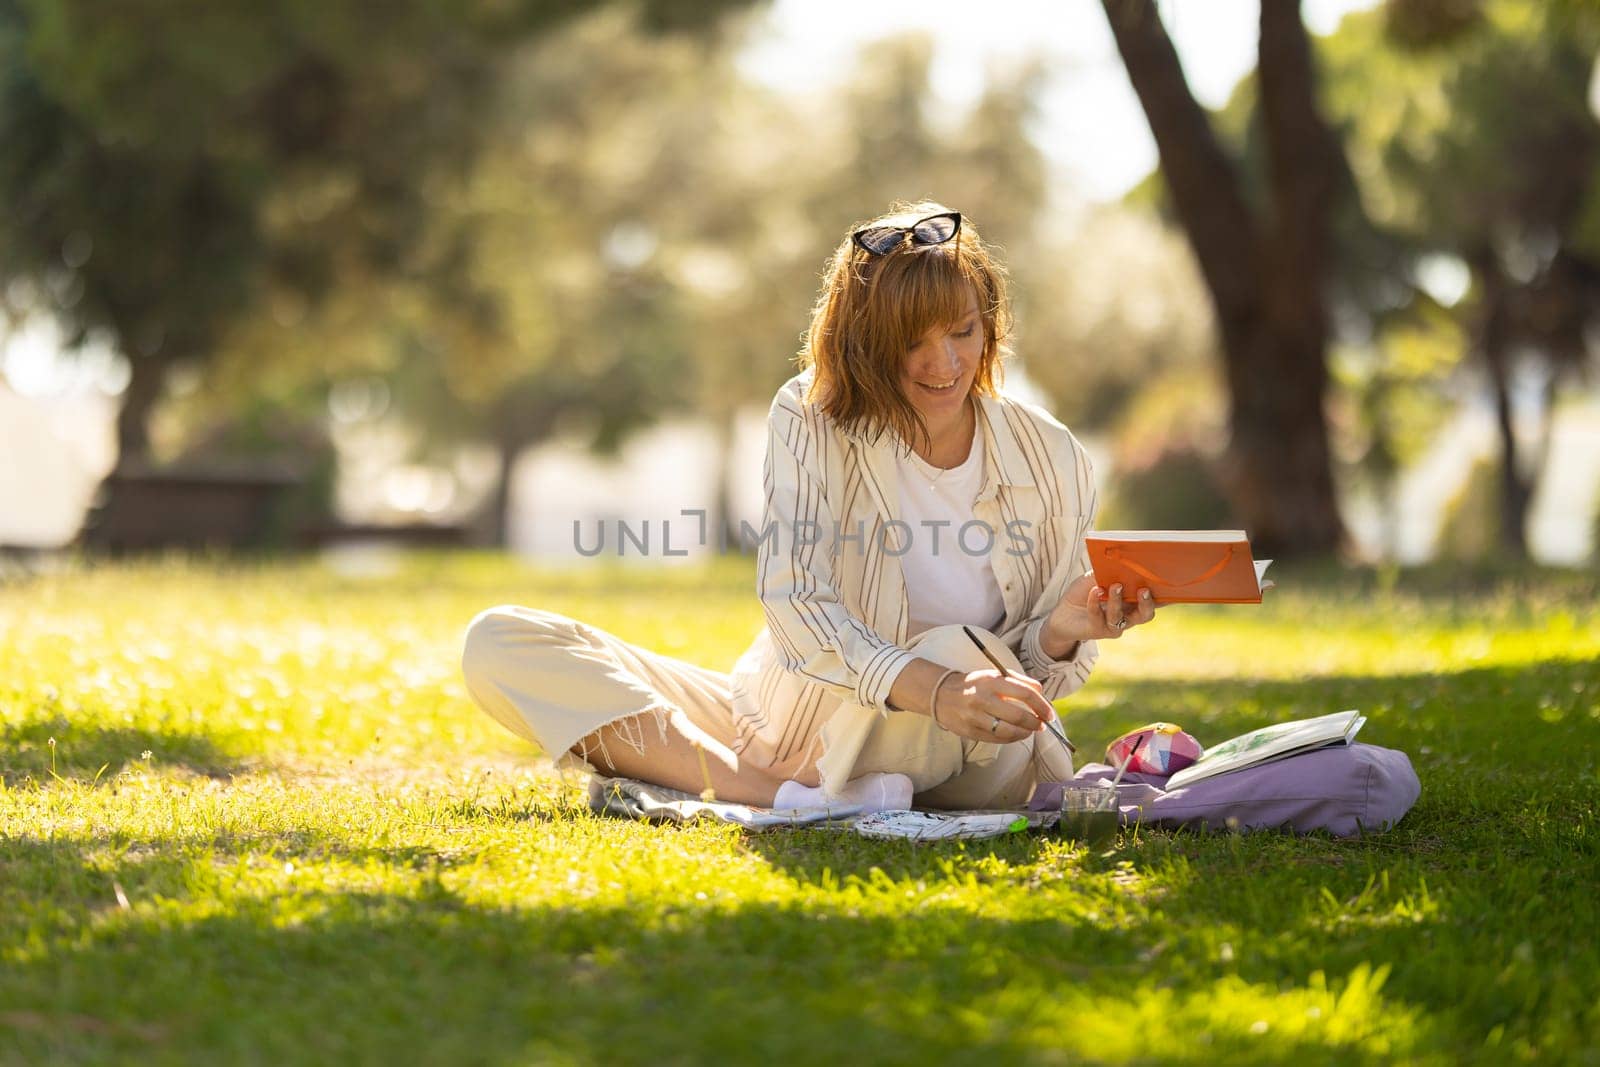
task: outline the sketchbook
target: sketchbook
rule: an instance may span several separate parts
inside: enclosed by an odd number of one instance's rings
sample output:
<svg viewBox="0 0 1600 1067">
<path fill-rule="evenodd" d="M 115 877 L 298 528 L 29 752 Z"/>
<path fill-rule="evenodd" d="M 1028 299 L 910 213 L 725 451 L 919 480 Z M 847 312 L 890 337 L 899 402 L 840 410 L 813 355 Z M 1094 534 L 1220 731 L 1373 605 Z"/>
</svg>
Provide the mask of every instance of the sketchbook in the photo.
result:
<svg viewBox="0 0 1600 1067">
<path fill-rule="evenodd" d="M 1220 743 L 1207 749 L 1195 763 L 1171 775 L 1162 787 L 1168 791 L 1180 788 L 1206 778 L 1263 764 L 1318 749 L 1350 744 L 1367 719 L 1356 710 L 1347 710 L 1314 718 L 1273 724 Z"/>
<path fill-rule="evenodd" d="M 1125 600 L 1132 602 L 1139 587 L 1149 588 L 1158 603 L 1261 603 L 1263 590 L 1273 585 L 1263 577 L 1272 560 L 1254 561 L 1246 532 L 1235 530 L 1203 530 L 1189 531 L 1149 530 L 1141 531 L 1093 531 L 1084 538 L 1096 581 L 1104 590 L 1121 583 Z"/>
</svg>

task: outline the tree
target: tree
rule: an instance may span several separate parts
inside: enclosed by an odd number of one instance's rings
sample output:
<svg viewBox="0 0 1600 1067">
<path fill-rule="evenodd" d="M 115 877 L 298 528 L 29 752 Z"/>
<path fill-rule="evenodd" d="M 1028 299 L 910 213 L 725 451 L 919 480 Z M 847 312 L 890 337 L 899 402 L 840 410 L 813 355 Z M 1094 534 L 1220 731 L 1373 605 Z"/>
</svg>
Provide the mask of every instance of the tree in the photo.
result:
<svg viewBox="0 0 1600 1067">
<path fill-rule="evenodd" d="M 509 343 L 492 342 L 474 358 L 472 396 L 454 387 L 478 428 L 501 427 L 502 473 L 522 449 L 539 443 L 558 422 L 624 431 L 677 407 L 708 419 L 723 451 L 708 523 L 736 545 L 728 478 L 735 420 L 742 407 L 765 403 L 792 368 L 822 262 L 851 222 L 898 199 L 941 196 L 984 221 L 986 234 L 1029 234 L 1044 188 L 1042 159 L 1022 130 L 1040 79 L 1028 69 L 990 88 L 967 124 L 947 136 L 933 132 L 922 118 L 931 107 L 927 42 L 915 37 L 874 44 L 861 75 L 825 101 L 800 104 L 772 96 L 743 78 L 733 60 L 736 36 L 681 48 L 647 47 L 621 18 L 599 18 L 574 27 L 527 59 L 521 93 L 551 100 L 537 127 L 500 139 L 524 150 L 487 157 L 467 210 L 492 213 L 497 223 L 477 254 Z M 502 478 L 493 511 L 503 516 L 510 496 Z M 522 207 L 491 209 L 508 190 Z M 527 240 L 537 231 L 539 256 L 529 257 Z"/>
<path fill-rule="evenodd" d="M 504 541 L 516 456 L 560 434 L 604 449 L 663 413 L 692 412 L 709 420 L 728 453 L 740 409 L 767 401 L 792 368 L 822 263 L 850 223 L 899 199 L 939 195 L 981 220 L 988 237 L 1026 244 L 1045 187 L 1042 159 L 1023 131 L 1040 80 L 1025 69 L 992 85 L 966 125 L 937 133 L 922 120 L 931 107 L 927 44 L 914 39 L 877 44 L 860 77 L 821 101 L 796 102 L 770 93 L 743 77 L 734 59 L 739 27 L 698 35 L 655 36 L 617 9 L 573 22 L 506 57 L 501 85 L 481 110 L 484 145 L 469 168 L 430 180 L 432 212 L 418 244 L 423 260 L 449 269 L 384 279 L 349 274 L 318 307 L 261 308 L 230 335 L 209 379 L 226 378 L 234 392 L 260 391 L 269 381 L 282 396 L 300 395 L 307 381 L 328 385 L 328 350 L 342 353 L 333 372 L 382 377 L 392 414 L 412 430 L 417 449 L 437 459 L 461 447 L 488 443 L 498 456 L 500 473 L 482 521 L 485 538 Z M 711 529 L 731 527 L 726 473 L 709 504 Z"/>
<path fill-rule="evenodd" d="M 1430 144 L 1405 143 L 1391 152 L 1391 173 L 1414 193 L 1418 236 L 1439 253 L 1457 256 L 1471 269 L 1473 290 L 1462 315 L 1491 384 L 1501 449 L 1499 479 L 1500 545 L 1515 556 L 1527 555 L 1527 513 L 1546 463 L 1556 401 L 1563 384 L 1584 368 L 1590 334 L 1600 320 L 1600 126 L 1587 101 L 1600 43 L 1600 14 L 1588 5 L 1558 2 L 1531 9 L 1508 3 L 1481 3 L 1475 17 L 1444 32 L 1420 30 L 1407 39 L 1394 19 L 1389 30 L 1402 49 L 1439 52 L 1436 62 L 1448 64 L 1443 86 L 1455 104 Z M 1531 443 L 1518 432 L 1513 412 L 1514 373 L 1520 368 L 1543 380 L 1537 392 L 1537 432 Z"/>
<path fill-rule="evenodd" d="M 499 457 L 499 474 L 482 520 L 485 539 L 504 545 L 509 529 L 513 467 L 519 454 L 564 432 L 576 431 L 602 453 L 664 413 L 691 407 L 698 395 L 697 372 L 727 331 L 696 337 L 695 302 L 677 262 L 687 248 L 715 239 L 719 229 L 703 216 L 743 202 L 738 177 L 716 169 L 731 139 L 718 120 L 737 93 L 727 36 L 720 32 L 663 39 L 619 9 L 581 20 L 510 59 L 507 79 L 486 116 L 494 141 L 438 220 L 441 230 L 470 233 L 460 291 L 434 304 L 409 327 L 422 342 L 391 373 L 406 382 L 399 411 L 436 447 L 486 439 Z M 713 375 L 724 394 L 735 376 Z"/>
<path fill-rule="evenodd" d="M 1379 156 L 1394 143 L 1396 117 L 1448 103 L 1432 94 L 1438 83 L 1430 70 L 1378 42 L 1349 34 L 1350 24 L 1384 18 L 1376 11 L 1349 16 L 1338 33 L 1317 43 L 1325 112 L 1363 179 L 1352 195 L 1339 198 L 1331 217 L 1332 243 L 1337 250 L 1324 292 L 1334 328 L 1329 361 L 1332 388 L 1327 402 L 1332 449 L 1347 500 L 1367 490 L 1383 521 L 1390 553 L 1397 551 L 1402 507 L 1398 486 L 1403 468 L 1421 455 L 1448 414 L 1450 378 L 1462 361 L 1460 328 L 1442 302 L 1458 299 L 1437 277 L 1442 268 L 1436 250 L 1394 224 L 1385 211 L 1395 198 Z M 1220 135 L 1237 161 L 1246 201 L 1258 208 L 1270 202 L 1268 141 L 1260 100 L 1260 79 L 1252 73 L 1239 81 L 1226 104 L 1213 117 Z M 1129 199 L 1160 205 L 1166 192 L 1158 170 Z"/>
<path fill-rule="evenodd" d="M 1421 321 L 1449 320 L 1445 331 L 1460 334 L 1489 384 L 1500 444 L 1498 488 L 1500 548 L 1515 556 L 1526 555 L 1526 517 L 1546 461 L 1556 400 L 1563 385 L 1584 368 L 1600 285 L 1600 126 L 1586 100 L 1600 43 L 1600 18 L 1590 5 L 1564 2 L 1533 6 L 1508 2 L 1442 4 L 1426 0 L 1392 0 L 1382 9 L 1349 16 L 1325 43 L 1330 107 L 1340 116 L 1375 224 L 1406 251 L 1382 283 L 1389 291 L 1422 290 L 1427 264 L 1453 264 L 1471 284 L 1442 310 L 1425 299 L 1389 320 L 1392 328 L 1409 333 Z M 1533 434 L 1518 426 L 1513 393 L 1532 380 Z"/>
<path fill-rule="evenodd" d="M 1157 144 L 1163 177 L 1197 260 L 1215 310 L 1230 404 L 1227 479 L 1233 504 L 1261 550 L 1281 555 L 1329 552 L 1339 547 L 1344 537 L 1334 490 L 1326 417 L 1328 316 L 1323 294 L 1333 260 L 1330 219 L 1349 181 L 1340 146 L 1319 111 L 1310 43 L 1295 0 L 1262 0 L 1258 68 L 1267 169 L 1266 205 L 1255 209 L 1248 201 L 1236 162 L 1224 151 L 1204 110 L 1191 93 L 1153 0 L 1101 0 L 1118 47 Z"/>
<path fill-rule="evenodd" d="M 0 217 L 0 282 L 58 317 L 75 339 L 107 334 L 133 370 L 117 427 L 123 462 L 138 461 L 148 449 L 147 420 L 172 368 L 209 361 L 232 324 L 278 292 L 310 305 L 353 277 L 436 276 L 460 262 L 450 240 L 424 247 L 438 179 L 467 167 L 481 145 L 478 114 L 508 49 L 561 23 L 586 6 L 574 0 L 460 6 L 407 1 L 384 5 L 380 27 L 361 9 L 330 5 L 275 5 L 219 0 L 101 5 L 84 0 L 0 0 L 0 192 L 9 208 Z M 646 26 L 702 25 L 729 4 L 645 3 Z"/>
</svg>

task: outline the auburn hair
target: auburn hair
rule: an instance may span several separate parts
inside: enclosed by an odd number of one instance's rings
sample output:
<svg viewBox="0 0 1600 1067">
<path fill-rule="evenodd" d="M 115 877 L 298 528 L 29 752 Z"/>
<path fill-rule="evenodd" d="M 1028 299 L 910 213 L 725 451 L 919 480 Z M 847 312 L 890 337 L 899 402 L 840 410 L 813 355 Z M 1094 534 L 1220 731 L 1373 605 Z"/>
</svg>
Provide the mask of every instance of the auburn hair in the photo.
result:
<svg viewBox="0 0 1600 1067">
<path fill-rule="evenodd" d="M 900 388 L 900 372 L 911 349 L 932 327 L 953 328 L 964 319 L 969 293 L 976 296 L 985 342 L 972 391 L 997 396 L 1011 323 L 1005 272 L 968 218 L 963 216 L 959 232 L 945 244 L 917 245 L 908 239 L 886 255 L 870 254 L 847 235 L 831 256 L 798 362 L 814 374 L 805 400 L 816 404 L 839 425 L 876 436 L 891 431 L 905 445 L 918 440 L 931 445 L 924 421 Z M 951 210 L 936 202 L 896 202 L 885 215 L 852 227 L 851 232 L 874 226 L 909 226 L 923 218 Z"/>
</svg>

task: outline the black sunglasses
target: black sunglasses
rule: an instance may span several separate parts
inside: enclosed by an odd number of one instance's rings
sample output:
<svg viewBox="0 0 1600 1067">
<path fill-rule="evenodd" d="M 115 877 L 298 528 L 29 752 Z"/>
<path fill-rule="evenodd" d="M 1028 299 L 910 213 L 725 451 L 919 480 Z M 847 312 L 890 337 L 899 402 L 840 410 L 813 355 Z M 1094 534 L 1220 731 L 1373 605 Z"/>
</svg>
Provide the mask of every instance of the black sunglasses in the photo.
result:
<svg viewBox="0 0 1600 1067">
<path fill-rule="evenodd" d="M 855 244 L 871 254 L 880 256 L 889 253 L 901 245 L 908 236 L 915 245 L 938 245 L 949 241 L 959 233 L 962 215 L 958 212 L 949 212 L 929 216 L 905 227 L 882 225 L 864 228 L 853 233 L 852 238 Z"/>
</svg>

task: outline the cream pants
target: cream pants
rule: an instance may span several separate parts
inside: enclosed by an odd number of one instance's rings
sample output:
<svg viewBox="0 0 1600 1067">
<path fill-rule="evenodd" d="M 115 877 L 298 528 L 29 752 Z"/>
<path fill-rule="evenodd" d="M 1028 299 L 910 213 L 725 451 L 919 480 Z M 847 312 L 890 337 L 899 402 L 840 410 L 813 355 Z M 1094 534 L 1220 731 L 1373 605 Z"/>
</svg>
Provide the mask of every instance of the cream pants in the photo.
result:
<svg viewBox="0 0 1600 1067">
<path fill-rule="evenodd" d="M 668 722 L 690 737 L 697 731 L 737 752 L 729 675 L 642 649 L 600 629 L 549 611 L 504 605 L 481 613 L 467 628 L 462 669 L 470 695 L 491 717 L 519 736 L 539 745 L 561 765 L 587 768 L 592 734 L 613 722 L 640 748 L 647 730 L 665 730 Z M 1025 804 L 1037 782 L 1065 780 L 1073 775 L 1070 757 L 1054 738 L 1042 733 L 1012 744 L 979 744 L 944 731 L 922 714 L 896 712 L 876 716 L 846 778 L 879 771 L 905 773 L 912 778 L 918 806 L 951 810 L 1017 807 Z M 957 625 L 934 628 L 907 642 L 921 657 L 969 671 L 991 667 Z M 1020 664 L 997 639 L 980 633 L 1009 669 L 1022 673 Z"/>
</svg>

